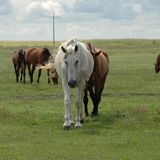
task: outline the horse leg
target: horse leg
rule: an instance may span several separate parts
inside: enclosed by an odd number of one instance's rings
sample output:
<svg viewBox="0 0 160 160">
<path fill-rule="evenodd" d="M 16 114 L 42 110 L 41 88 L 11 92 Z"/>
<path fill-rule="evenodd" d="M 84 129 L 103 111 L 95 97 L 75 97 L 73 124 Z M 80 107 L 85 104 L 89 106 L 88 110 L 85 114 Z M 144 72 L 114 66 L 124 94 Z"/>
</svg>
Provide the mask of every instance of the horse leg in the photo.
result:
<svg viewBox="0 0 160 160">
<path fill-rule="evenodd" d="M 33 66 L 32 64 L 32 69 L 30 75 L 30 83 L 34 82 L 33 81 L 33 76 L 35 68 L 34 64 Z"/>
<path fill-rule="evenodd" d="M 37 83 L 39 83 L 39 80 L 41 75 L 42 69 L 39 69 L 38 72 L 38 76 Z"/>
<path fill-rule="evenodd" d="M 15 73 L 16 77 L 16 82 L 18 82 L 19 72 L 18 74 L 18 69 L 16 64 L 14 64 Z"/>
<path fill-rule="evenodd" d="M 85 88 L 83 101 L 84 105 L 86 117 L 87 116 L 89 115 L 88 110 L 88 106 L 87 108 L 88 102 L 88 101 L 87 88 L 86 90 Z"/>
<path fill-rule="evenodd" d="M 76 122 L 75 126 L 76 128 L 80 128 L 81 126 L 81 122 L 84 122 L 85 117 L 84 117 L 82 105 L 82 102 L 84 94 L 84 90 L 86 85 L 85 80 L 84 82 L 82 81 L 78 88 L 78 93 L 76 103 L 77 111 Z"/>
<path fill-rule="evenodd" d="M 21 81 L 22 81 L 23 70 L 22 67 L 20 72 L 21 72 L 20 82 Z"/>
<path fill-rule="evenodd" d="M 93 106 L 94 104 L 93 108 L 91 116 L 92 114 L 92 116 L 97 115 L 98 115 L 98 107 L 101 97 L 100 99 L 101 95 L 100 90 L 99 91 L 99 86 L 97 86 L 99 85 L 95 86 L 95 93 L 93 97 Z"/>
<path fill-rule="evenodd" d="M 71 109 L 71 96 L 70 89 L 67 83 L 67 82 L 62 79 L 62 84 L 64 92 L 64 107 L 65 111 L 64 122 L 63 126 L 65 130 L 66 129 L 70 128 L 71 124 L 73 123 Z"/>
<path fill-rule="evenodd" d="M 30 79 L 30 83 L 32 83 L 31 80 L 31 64 L 28 64 L 28 71 Z"/>
<path fill-rule="evenodd" d="M 50 76 L 49 69 L 47 69 L 48 82 L 49 84 L 50 82 Z"/>
<path fill-rule="evenodd" d="M 100 85 L 100 82 L 99 84 L 98 82 L 99 85 L 96 85 L 95 88 L 95 94 L 93 99 L 94 105 L 92 112 L 93 117 L 94 115 L 98 115 L 98 106 L 101 100 L 101 96 L 104 86 L 105 85 Z"/>
<path fill-rule="evenodd" d="M 23 83 L 25 83 L 26 70 L 26 68 L 24 68 L 23 70 L 23 74 L 24 80 L 23 78 Z"/>
</svg>

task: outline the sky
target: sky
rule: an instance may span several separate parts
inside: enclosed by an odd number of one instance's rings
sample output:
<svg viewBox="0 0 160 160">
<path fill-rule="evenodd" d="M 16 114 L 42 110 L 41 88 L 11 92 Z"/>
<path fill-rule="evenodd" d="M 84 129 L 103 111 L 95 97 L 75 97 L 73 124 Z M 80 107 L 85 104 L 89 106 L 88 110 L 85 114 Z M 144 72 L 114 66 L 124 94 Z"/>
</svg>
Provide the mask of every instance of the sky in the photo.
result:
<svg viewBox="0 0 160 160">
<path fill-rule="evenodd" d="M 112 39 L 135 38 L 156 39 L 160 39 L 160 0 L 0 0 L 0 40 L 19 40 L 17 41 L 26 40 L 51 41 L 53 36 L 53 11 L 55 16 L 55 40 L 67 40 L 71 38 L 84 39 Z"/>
</svg>

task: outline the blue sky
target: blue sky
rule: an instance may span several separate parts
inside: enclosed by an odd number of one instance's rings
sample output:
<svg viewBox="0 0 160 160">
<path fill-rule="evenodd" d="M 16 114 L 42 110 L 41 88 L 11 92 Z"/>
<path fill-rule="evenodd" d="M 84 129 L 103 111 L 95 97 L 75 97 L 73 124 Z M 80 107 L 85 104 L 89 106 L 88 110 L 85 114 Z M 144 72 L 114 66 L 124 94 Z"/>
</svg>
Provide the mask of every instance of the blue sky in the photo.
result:
<svg viewBox="0 0 160 160">
<path fill-rule="evenodd" d="M 71 38 L 86 39 L 106 39 L 129 38 L 139 38 L 156 39 L 160 39 L 160 0 L 0 0 L 0 40 L 52 40 L 52 14 L 54 10 L 55 16 L 55 22 L 56 40 L 66 40 Z"/>
</svg>

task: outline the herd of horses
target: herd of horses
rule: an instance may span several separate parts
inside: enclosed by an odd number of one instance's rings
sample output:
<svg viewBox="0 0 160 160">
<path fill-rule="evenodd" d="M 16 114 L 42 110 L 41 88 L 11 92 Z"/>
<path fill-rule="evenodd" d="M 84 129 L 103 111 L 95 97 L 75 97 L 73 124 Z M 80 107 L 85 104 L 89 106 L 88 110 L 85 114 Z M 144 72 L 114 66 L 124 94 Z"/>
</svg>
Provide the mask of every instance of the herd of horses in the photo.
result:
<svg viewBox="0 0 160 160">
<path fill-rule="evenodd" d="M 28 68 L 28 72 L 30 79 L 30 83 L 34 82 L 33 81 L 33 75 L 37 65 L 44 65 L 48 62 L 51 55 L 48 49 L 46 48 L 30 48 L 23 50 L 24 49 L 19 49 L 15 50 L 12 58 L 14 66 L 16 78 L 17 83 L 19 80 L 19 73 L 21 74 L 20 77 L 20 81 L 22 81 L 22 79 L 25 84 L 26 68 Z M 48 70 L 47 71 L 48 79 L 48 83 L 50 83 L 50 77 L 55 85 L 58 84 L 58 76 L 56 72 L 52 72 Z M 38 70 L 38 75 L 37 82 L 38 84 L 41 76 L 42 69 L 40 67 Z"/>
<path fill-rule="evenodd" d="M 19 72 L 21 73 L 20 80 L 25 83 L 25 77 L 26 69 L 27 67 L 30 79 L 30 83 L 34 82 L 33 81 L 33 74 L 37 66 L 38 72 L 38 77 L 37 82 L 39 83 L 40 78 L 42 69 L 47 70 L 48 79 L 48 83 L 50 83 L 50 78 L 52 79 L 54 84 L 58 84 L 58 77 L 62 78 L 62 85 L 64 93 L 64 109 L 65 111 L 63 128 L 67 129 L 71 127 L 71 125 L 75 123 L 76 128 L 80 128 L 82 124 L 85 121 L 84 110 L 87 117 L 89 115 L 88 110 L 88 92 L 93 104 L 93 109 L 91 113 L 92 117 L 98 115 L 98 106 L 101 100 L 101 96 L 109 70 L 109 58 L 107 53 L 102 50 L 98 48 L 93 47 L 90 43 L 83 43 L 75 39 L 71 39 L 61 44 L 58 49 L 57 53 L 54 59 L 47 48 L 32 48 L 24 50 L 22 49 L 15 50 L 13 56 L 13 62 L 15 70 L 16 77 L 16 81 L 19 82 Z M 71 108 L 71 88 L 77 88 L 76 109 L 77 107 L 75 122 L 73 116 Z M 157 74 L 160 70 L 160 55 L 158 55 L 155 65 L 155 71 Z M 82 106 L 84 102 L 84 109 Z"/>
</svg>

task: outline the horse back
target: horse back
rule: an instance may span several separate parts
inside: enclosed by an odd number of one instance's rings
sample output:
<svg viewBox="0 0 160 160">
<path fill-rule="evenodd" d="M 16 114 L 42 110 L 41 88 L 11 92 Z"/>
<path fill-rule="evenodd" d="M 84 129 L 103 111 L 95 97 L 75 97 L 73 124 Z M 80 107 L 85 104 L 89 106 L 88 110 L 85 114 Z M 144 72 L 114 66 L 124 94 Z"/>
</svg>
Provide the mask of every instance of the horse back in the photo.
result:
<svg viewBox="0 0 160 160">
<path fill-rule="evenodd" d="M 109 71 L 109 58 L 107 54 L 108 53 L 103 52 L 105 51 L 100 51 L 102 52 L 96 57 L 95 63 L 97 64 L 94 64 L 98 66 L 96 68 L 97 76 L 98 74 L 100 78 L 103 79 L 103 77 L 105 77 Z"/>
<path fill-rule="evenodd" d="M 27 49 L 25 55 L 25 59 L 27 64 L 34 64 L 32 65 L 40 64 L 44 64 L 44 62 L 48 61 L 49 58 L 51 54 L 50 53 L 48 49 L 46 48 L 29 48 L 31 49 Z"/>
</svg>

